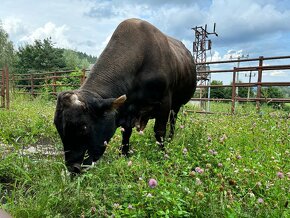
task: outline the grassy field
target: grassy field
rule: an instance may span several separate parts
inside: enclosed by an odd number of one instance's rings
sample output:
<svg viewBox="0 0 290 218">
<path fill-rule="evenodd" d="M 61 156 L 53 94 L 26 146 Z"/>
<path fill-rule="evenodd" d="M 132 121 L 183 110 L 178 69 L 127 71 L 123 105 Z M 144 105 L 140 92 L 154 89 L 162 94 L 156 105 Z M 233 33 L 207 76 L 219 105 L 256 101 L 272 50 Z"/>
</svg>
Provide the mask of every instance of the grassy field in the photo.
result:
<svg viewBox="0 0 290 218">
<path fill-rule="evenodd" d="M 119 129 L 109 144 L 106 152 L 99 162 L 84 174 L 71 178 L 65 168 L 61 151 L 62 146 L 53 124 L 54 102 L 38 99 L 32 100 L 22 97 L 14 98 L 10 111 L 0 110 L 0 208 L 10 213 L 15 217 L 181 217 L 290 217 L 290 156 L 289 115 L 282 111 L 274 111 L 265 106 L 258 115 L 252 105 L 242 105 L 235 116 L 216 114 L 208 115 L 182 112 L 179 116 L 175 138 L 166 144 L 166 152 L 161 152 L 155 142 L 152 121 L 141 136 L 135 131 L 131 139 L 132 149 L 130 158 L 119 157 L 118 150 L 121 140 Z M 219 110 L 229 105 L 211 105 Z"/>
</svg>

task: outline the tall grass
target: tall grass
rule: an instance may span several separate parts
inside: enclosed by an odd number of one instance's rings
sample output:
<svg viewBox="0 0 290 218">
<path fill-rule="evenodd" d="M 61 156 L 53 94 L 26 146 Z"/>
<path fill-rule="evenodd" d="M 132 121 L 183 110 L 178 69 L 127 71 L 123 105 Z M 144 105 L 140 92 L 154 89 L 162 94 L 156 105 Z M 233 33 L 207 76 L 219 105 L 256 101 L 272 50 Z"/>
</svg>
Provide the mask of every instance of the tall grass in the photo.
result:
<svg viewBox="0 0 290 218">
<path fill-rule="evenodd" d="M 264 110 L 258 115 L 253 108 L 235 116 L 213 115 L 204 115 L 184 112 L 180 113 L 176 128 L 176 134 L 173 140 L 166 142 L 166 153 L 162 152 L 155 142 L 153 130 L 151 121 L 142 136 L 134 131 L 131 141 L 132 146 L 130 158 L 120 157 L 118 151 L 121 141 L 119 129 L 109 144 L 105 154 L 97 164 L 85 173 L 72 179 L 67 173 L 64 165 L 62 156 L 47 156 L 39 154 L 19 155 L 18 149 L 0 154 L 0 196 L 1 208 L 9 212 L 15 217 L 153 217 L 290 217 L 289 207 L 290 191 L 289 187 L 290 157 L 289 121 L 286 114 L 281 111 L 268 113 Z M 0 111 L 1 125 L 1 140 L 3 144 L 11 144 L 17 147 L 41 143 L 45 137 L 47 143 L 60 148 L 61 144 L 52 123 L 54 108 L 54 103 L 37 99 L 17 98 L 11 111 Z M 153 188 L 147 182 L 152 178 L 157 181 L 157 186 Z M 10 127 L 17 128 L 14 132 Z"/>
</svg>

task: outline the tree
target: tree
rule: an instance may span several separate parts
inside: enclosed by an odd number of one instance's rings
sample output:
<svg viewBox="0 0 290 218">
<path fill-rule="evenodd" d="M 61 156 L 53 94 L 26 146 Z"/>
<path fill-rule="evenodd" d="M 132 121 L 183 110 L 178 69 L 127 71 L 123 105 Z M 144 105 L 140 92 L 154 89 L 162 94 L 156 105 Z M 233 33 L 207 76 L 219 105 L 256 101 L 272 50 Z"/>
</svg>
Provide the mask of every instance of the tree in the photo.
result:
<svg viewBox="0 0 290 218">
<path fill-rule="evenodd" d="M 61 49 L 55 48 L 54 49 L 53 44 L 50 38 L 46 39 L 42 40 L 44 41 L 38 40 L 34 40 L 34 44 L 30 45 L 28 44 L 22 47 L 20 47 L 18 52 L 17 53 L 18 57 L 17 68 L 19 73 L 24 73 L 30 70 L 41 71 L 50 71 L 55 70 L 62 69 L 66 67 L 64 57 L 63 59 L 62 51 Z"/>
<path fill-rule="evenodd" d="M 9 40 L 9 36 L 8 35 L 3 28 L 2 25 L 1 20 L 0 23 L 0 69 L 2 69 L 4 65 L 12 66 L 15 60 L 15 52 L 13 47 L 13 43 Z"/>
<path fill-rule="evenodd" d="M 63 55 L 65 62 L 67 68 L 70 69 L 74 69 L 78 68 L 80 69 L 84 69 L 88 68 L 90 64 L 86 57 L 79 57 L 78 53 L 72 50 L 65 49 L 64 51 L 63 49 Z"/>
<path fill-rule="evenodd" d="M 263 87 L 261 91 L 262 97 L 263 98 L 283 98 L 285 97 L 281 90 L 282 89 L 280 89 L 276 87 Z M 272 105 L 275 108 L 280 108 L 285 106 L 285 104 L 281 103 L 276 103 L 270 102 L 266 104 Z"/>
<path fill-rule="evenodd" d="M 212 98 L 225 98 L 225 88 L 219 87 L 212 87 L 210 91 L 211 97 Z M 211 85 L 223 85 L 223 82 L 221 81 L 213 80 L 211 83 Z"/>
</svg>

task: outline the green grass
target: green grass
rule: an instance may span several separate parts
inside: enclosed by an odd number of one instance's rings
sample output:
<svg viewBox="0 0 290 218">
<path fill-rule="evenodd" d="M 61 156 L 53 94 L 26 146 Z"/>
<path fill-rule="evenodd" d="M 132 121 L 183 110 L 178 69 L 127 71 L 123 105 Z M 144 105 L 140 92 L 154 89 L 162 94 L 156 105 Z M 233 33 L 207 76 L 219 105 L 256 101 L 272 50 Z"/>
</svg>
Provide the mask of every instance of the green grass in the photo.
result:
<svg viewBox="0 0 290 218">
<path fill-rule="evenodd" d="M 132 154 L 128 159 L 118 155 L 121 138 L 119 129 L 112 139 L 105 154 L 94 167 L 82 175 L 72 178 L 67 174 L 61 155 L 22 154 L 26 147 L 39 144 L 43 146 L 54 145 L 56 150 L 60 150 L 62 146 L 53 125 L 54 103 L 38 99 L 32 101 L 23 97 L 14 99 L 11 111 L 0 110 L 1 129 L 0 134 L 0 143 L 13 145 L 13 149 L 0 153 L 0 207 L 16 217 L 168 217 L 290 217 L 290 211 L 288 203 L 290 198 L 289 176 L 290 168 L 289 116 L 282 111 L 274 111 L 265 107 L 260 114 L 256 114 L 253 107 L 249 107 L 234 116 L 227 116 L 219 114 L 208 115 L 191 113 L 180 113 L 174 139 L 166 144 L 166 154 L 162 153 L 154 140 L 153 122 L 150 122 L 143 135 L 134 132 L 131 138 Z M 148 182 L 153 177 L 159 184 L 154 188 L 150 188 Z M 200 174 L 194 170 L 199 167 L 204 171 Z M 277 176 L 278 171 L 284 174 L 282 179 Z M 5 145 L 0 145 L 3 152 Z M 224 107 L 219 104 L 214 107 Z"/>
</svg>

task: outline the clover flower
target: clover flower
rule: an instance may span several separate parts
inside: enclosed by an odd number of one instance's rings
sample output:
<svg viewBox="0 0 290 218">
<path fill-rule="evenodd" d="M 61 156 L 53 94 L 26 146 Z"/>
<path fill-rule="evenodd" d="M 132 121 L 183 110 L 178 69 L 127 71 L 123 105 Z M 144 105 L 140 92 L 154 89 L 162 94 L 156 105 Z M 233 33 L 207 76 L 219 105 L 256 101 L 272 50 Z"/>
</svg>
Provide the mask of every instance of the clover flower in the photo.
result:
<svg viewBox="0 0 290 218">
<path fill-rule="evenodd" d="M 264 202 L 265 201 L 261 198 L 258 198 L 257 201 L 258 203 L 263 204 Z"/>
<path fill-rule="evenodd" d="M 157 186 L 157 181 L 155 179 L 151 178 L 148 183 L 149 187 L 154 188 Z"/>
<path fill-rule="evenodd" d="M 198 167 L 196 167 L 195 170 L 196 172 L 202 174 L 204 171 L 202 168 Z"/>
<path fill-rule="evenodd" d="M 283 172 L 277 172 L 277 177 L 281 179 L 285 177 L 284 176 Z"/>
<path fill-rule="evenodd" d="M 133 164 L 131 160 L 128 162 L 128 165 L 129 167 L 133 165 L 131 164 Z"/>
</svg>

